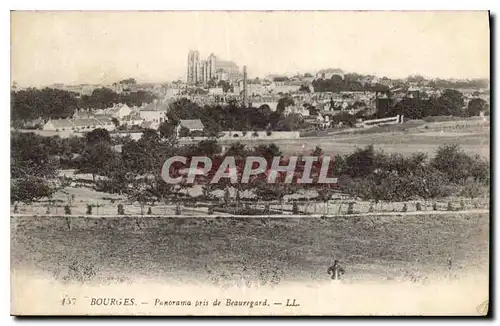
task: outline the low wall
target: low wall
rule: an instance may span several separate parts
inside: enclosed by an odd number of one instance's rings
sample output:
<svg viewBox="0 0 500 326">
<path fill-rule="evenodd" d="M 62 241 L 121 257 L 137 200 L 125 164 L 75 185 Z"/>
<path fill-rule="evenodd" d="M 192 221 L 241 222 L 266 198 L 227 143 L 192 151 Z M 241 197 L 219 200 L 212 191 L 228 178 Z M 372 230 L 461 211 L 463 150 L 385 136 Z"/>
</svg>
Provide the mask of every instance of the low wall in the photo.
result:
<svg viewBox="0 0 500 326">
<path fill-rule="evenodd" d="M 245 133 L 242 131 L 224 131 L 223 134 L 222 139 L 233 139 L 237 138 L 250 139 L 300 139 L 300 131 L 274 131 L 268 135 L 266 131 L 248 131 Z"/>
<path fill-rule="evenodd" d="M 221 132 L 222 136 L 218 139 L 223 140 L 279 140 L 300 139 L 300 131 L 273 131 L 268 135 L 266 131 L 247 131 L 246 133 L 242 131 L 225 131 Z M 206 137 L 181 137 L 180 140 L 190 140 L 199 141 L 204 140 L 209 138 Z"/>
</svg>

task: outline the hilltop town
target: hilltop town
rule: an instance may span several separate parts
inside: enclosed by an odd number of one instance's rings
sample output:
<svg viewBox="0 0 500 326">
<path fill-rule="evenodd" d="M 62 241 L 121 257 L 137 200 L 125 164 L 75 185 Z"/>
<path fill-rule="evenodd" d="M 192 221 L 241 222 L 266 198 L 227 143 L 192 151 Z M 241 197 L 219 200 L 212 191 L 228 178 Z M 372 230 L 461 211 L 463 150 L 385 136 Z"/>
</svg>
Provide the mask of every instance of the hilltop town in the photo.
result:
<svg viewBox="0 0 500 326">
<path fill-rule="evenodd" d="M 129 134 L 133 137 L 139 137 L 144 129 L 159 130 L 162 123 L 179 125 L 180 120 L 201 120 L 195 124 L 202 127 L 188 130 L 188 136 L 202 137 L 214 132 L 220 133 L 222 138 L 241 136 L 243 132 L 262 131 L 275 132 L 273 139 L 295 139 L 303 135 L 312 135 L 315 131 L 375 126 L 380 124 L 399 123 L 409 119 L 420 119 L 431 116 L 452 116 L 459 117 L 480 116 L 489 115 L 489 86 L 487 80 L 455 80 L 429 79 L 419 76 L 410 76 L 405 79 L 395 79 L 344 72 L 340 69 L 328 69 L 291 76 L 275 75 L 247 78 L 246 65 L 241 70 L 235 62 L 219 60 L 213 53 L 205 60 L 199 61 L 199 52 L 191 51 L 188 55 L 188 67 L 185 81 L 178 80 L 166 83 L 140 83 L 131 77 L 108 85 L 72 85 L 54 84 L 41 89 L 21 89 L 15 83 L 12 88 L 12 122 L 14 128 L 35 130 L 42 135 L 79 136 L 85 131 L 101 128 L 120 135 Z M 251 109 L 255 112 L 263 112 L 271 118 L 261 124 L 247 124 L 239 129 L 234 125 L 214 125 L 210 116 L 212 109 L 203 114 L 204 108 L 219 108 L 234 105 Z M 38 97 L 38 101 L 30 101 L 49 109 L 25 108 L 32 97 Z M 178 118 L 172 115 L 171 111 L 178 111 Z"/>
</svg>

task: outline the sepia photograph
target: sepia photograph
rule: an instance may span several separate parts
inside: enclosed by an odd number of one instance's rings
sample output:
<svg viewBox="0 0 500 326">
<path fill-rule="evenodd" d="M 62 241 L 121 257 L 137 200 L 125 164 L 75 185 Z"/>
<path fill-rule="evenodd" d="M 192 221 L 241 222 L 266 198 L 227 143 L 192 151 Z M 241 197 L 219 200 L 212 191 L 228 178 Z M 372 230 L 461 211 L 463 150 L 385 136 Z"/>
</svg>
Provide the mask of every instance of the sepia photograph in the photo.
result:
<svg viewBox="0 0 500 326">
<path fill-rule="evenodd" d="M 486 316 L 490 310 L 490 187 L 491 183 L 490 74 L 490 12 L 484 11 L 21 11 L 10 12 L 10 313 L 14 316 L 412 316 Z"/>
</svg>

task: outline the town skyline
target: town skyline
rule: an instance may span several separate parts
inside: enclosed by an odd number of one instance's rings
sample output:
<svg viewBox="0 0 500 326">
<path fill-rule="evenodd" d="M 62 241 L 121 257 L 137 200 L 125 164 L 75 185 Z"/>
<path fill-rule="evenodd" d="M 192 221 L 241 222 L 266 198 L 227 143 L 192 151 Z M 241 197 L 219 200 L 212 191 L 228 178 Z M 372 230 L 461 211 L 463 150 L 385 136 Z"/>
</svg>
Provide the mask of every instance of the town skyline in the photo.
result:
<svg viewBox="0 0 500 326">
<path fill-rule="evenodd" d="M 185 82 L 188 51 L 195 50 L 207 55 L 214 53 L 223 60 L 235 61 L 241 69 L 246 64 L 249 78 L 262 77 L 272 74 L 288 75 L 309 73 L 328 68 L 338 68 L 347 73 L 355 73 L 392 78 L 404 78 L 415 74 L 428 78 L 461 79 L 489 78 L 489 27 L 484 17 L 488 12 L 470 12 L 327 12 L 299 12 L 291 14 L 286 12 L 94 12 L 90 13 L 74 12 L 12 12 L 11 63 L 11 80 L 22 86 L 43 86 L 56 83 L 71 84 L 107 84 L 130 77 L 142 82 L 165 82 L 180 79 Z"/>
</svg>

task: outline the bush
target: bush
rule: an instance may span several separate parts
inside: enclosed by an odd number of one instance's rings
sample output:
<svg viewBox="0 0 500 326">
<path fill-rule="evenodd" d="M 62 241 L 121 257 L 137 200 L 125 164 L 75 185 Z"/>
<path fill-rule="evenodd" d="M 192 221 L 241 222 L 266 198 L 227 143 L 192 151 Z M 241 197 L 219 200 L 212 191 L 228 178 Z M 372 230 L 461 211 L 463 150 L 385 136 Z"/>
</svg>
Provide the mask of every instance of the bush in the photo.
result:
<svg viewBox="0 0 500 326">
<path fill-rule="evenodd" d="M 348 205 L 348 209 L 347 214 L 353 214 L 354 212 L 354 204 L 355 204 L 354 202 L 350 202 Z"/>
<path fill-rule="evenodd" d="M 416 205 L 416 211 L 421 211 L 422 210 L 420 202 L 417 202 Z"/>
<path fill-rule="evenodd" d="M 408 207 L 406 203 L 403 205 L 402 212 L 407 212 L 408 211 Z"/>
<path fill-rule="evenodd" d="M 71 215 L 71 209 L 69 205 L 65 205 L 64 207 L 64 211 L 66 215 Z"/>
<path fill-rule="evenodd" d="M 124 209 L 124 208 L 123 204 L 120 203 L 119 205 L 118 203 L 117 210 L 118 215 L 123 215 L 125 214 Z"/>
<path fill-rule="evenodd" d="M 152 210 L 151 207 L 149 207 L 147 213 L 147 215 L 151 215 L 152 214 Z"/>
<path fill-rule="evenodd" d="M 254 131 L 252 134 L 253 137 L 258 137 L 259 135 L 257 131 Z"/>
<path fill-rule="evenodd" d="M 175 215 L 181 215 L 181 210 L 180 205 L 176 205 L 175 211 Z"/>
<path fill-rule="evenodd" d="M 269 130 L 265 132 L 267 133 L 266 134 L 267 136 L 271 136 L 272 132 L 273 131 Z"/>
<path fill-rule="evenodd" d="M 447 207 L 447 211 L 453 211 L 452 203 L 450 202 L 448 202 Z"/>
<path fill-rule="evenodd" d="M 16 203 L 14 206 L 14 212 L 15 214 L 18 213 L 18 206 Z"/>
<path fill-rule="evenodd" d="M 87 209 L 86 213 L 87 215 L 91 215 L 92 213 L 92 205 L 88 204 L 87 205 Z"/>
<path fill-rule="evenodd" d="M 299 214 L 299 211 L 298 206 L 296 202 L 294 202 L 293 205 L 292 210 L 293 214 Z"/>
<path fill-rule="evenodd" d="M 437 211 L 437 204 L 435 201 L 432 206 L 434 211 Z"/>
<path fill-rule="evenodd" d="M 489 172 L 489 163 L 478 155 L 474 156 L 469 155 L 459 148 L 459 146 L 454 144 L 455 145 L 444 145 L 440 147 L 431 163 L 433 167 L 446 174 L 450 182 L 462 184 L 466 182 L 470 176 L 472 178 L 476 181 L 485 182 L 488 182 Z"/>
<path fill-rule="evenodd" d="M 479 197 L 483 196 L 486 188 L 477 182 L 467 182 L 464 187 L 463 186 L 459 195 L 464 196 L 472 200 Z"/>
</svg>

